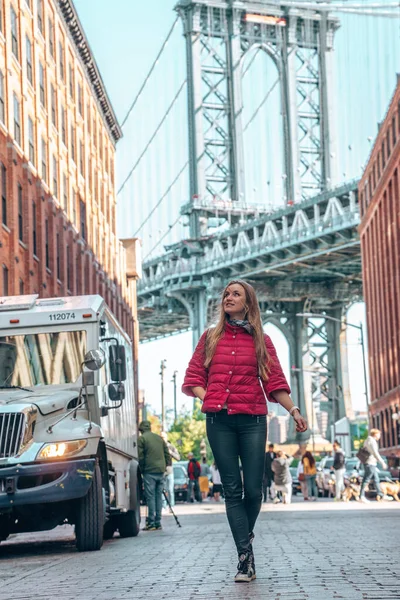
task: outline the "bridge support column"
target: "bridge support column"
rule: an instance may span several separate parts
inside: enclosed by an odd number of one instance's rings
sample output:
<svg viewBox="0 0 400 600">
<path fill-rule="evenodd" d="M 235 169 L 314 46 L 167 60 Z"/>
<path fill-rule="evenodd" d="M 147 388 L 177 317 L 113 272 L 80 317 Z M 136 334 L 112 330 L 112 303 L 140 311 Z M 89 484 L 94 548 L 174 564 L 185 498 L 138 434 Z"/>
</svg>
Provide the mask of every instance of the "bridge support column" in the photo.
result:
<svg viewBox="0 0 400 600">
<path fill-rule="evenodd" d="M 311 413 L 312 407 L 311 388 L 305 384 L 304 369 L 307 363 L 307 326 L 302 320 L 293 315 L 292 322 L 292 330 L 293 338 L 290 347 L 291 379 L 292 398 L 294 403 L 299 407 L 301 412 L 310 424 L 312 422 Z M 288 437 L 288 441 L 303 443 L 309 439 L 310 435 L 309 429 L 303 433 L 296 432 L 294 419 L 290 419 Z"/>
<path fill-rule="evenodd" d="M 191 309 L 190 316 L 191 324 L 193 335 L 193 347 L 194 349 L 200 338 L 206 327 L 207 317 L 207 298 L 205 290 L 198 290 L 191 293 Z"/>
</svg>

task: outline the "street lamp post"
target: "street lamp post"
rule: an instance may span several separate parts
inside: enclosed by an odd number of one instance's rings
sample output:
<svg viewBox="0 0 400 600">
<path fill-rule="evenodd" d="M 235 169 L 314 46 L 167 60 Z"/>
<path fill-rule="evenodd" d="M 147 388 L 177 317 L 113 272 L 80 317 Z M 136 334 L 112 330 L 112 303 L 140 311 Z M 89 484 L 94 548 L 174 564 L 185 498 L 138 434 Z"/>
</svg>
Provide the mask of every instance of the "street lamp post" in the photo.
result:
<svg viewBox="0 0 400 600">
<path fill-rule="evenodd" d="M 296 316 L 298 317 L 313 318 L 321 318 L 325 319 L 342 324 L 346 326 L 352 327 L 360 331 L 360 343 L 362 351 L 363 368 L 363 372 L 365 389 L 365 395 L 366 399 L 367 407 L 369 406 L 368 385 L 367 380 L 367 372 L 365 354 L 365 348 L 364 339 L 363 328 L 362 324 L 358 325 L 351 323 L 346 320 L 342 320 L 332 316 L 320 313 L 297 313 Z"/>
<path fill-rule="evenodd" d="M 174 388 L 174 419 L 175 423 L 177 419 L 177 382 L 176 384 L 177 375 L 178 371 L 176 369 L 173 373 L 172 380 Z"/>
<path fill-rule="evenodd" d="M 166 359 L 162 359 L 164 360 L 161 360 L 160 368 L 161 386 L 161 407 L 162 419 L 161 417 L 162 423 L 162 429 L 164 432 L 166 428 L 165 417 L 165 411 L 164 390 L 164 374 L 166 367 Z"/>
</svg>

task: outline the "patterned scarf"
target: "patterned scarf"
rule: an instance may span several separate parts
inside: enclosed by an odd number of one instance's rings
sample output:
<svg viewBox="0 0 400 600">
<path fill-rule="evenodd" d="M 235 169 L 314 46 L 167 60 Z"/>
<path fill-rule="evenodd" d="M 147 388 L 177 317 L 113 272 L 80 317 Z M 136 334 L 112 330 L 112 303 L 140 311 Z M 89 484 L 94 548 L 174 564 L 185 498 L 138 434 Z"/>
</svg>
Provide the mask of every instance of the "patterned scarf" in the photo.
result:
<svg viewBox="0 0 400 600">
<path fill-rule="evenodd" d="M 230 325 L 236 327 L 241 327 L 247 331 L 250 335 L 253 335 L 254 329 L 247 319 L 241 320 L 236 319 L 232 319 L 228 316 L 227 320 Z"/>
</svg>

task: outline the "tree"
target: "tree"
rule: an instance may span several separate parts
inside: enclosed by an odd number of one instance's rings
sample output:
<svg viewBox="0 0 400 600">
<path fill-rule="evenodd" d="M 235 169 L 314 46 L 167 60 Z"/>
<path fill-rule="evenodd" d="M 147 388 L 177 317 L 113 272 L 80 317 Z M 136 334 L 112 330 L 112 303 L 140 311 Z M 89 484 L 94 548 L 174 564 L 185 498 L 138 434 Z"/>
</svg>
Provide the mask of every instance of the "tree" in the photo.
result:
<svg viewBox="0 0 400 600">
<path fill-rule="evenodd" d="M 200 459 L 200 444 L 204 438 L 206 442 L 207 456 L 208 460 L 212 455 L 210 446 L 209 446 L 206 434 L 206 421 L 205 416 L 201 411 L 201 403 L 197 400 L 194 405 L 193 414 L 187 411 L 179 414 L 177 419 L 172 426 L 168 433 L 168 440 L 179 449 L 182 459 L 185 459 L 189 452 L 193 452 L 196 458 Z"/>
</svg>

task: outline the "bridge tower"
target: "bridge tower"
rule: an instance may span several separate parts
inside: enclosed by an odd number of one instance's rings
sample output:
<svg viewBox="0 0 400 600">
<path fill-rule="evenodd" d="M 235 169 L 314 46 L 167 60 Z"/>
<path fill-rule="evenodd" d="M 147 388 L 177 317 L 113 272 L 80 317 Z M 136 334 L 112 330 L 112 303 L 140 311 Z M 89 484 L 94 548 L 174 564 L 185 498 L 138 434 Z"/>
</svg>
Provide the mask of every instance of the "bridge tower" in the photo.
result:
<svg viewBox="0 0 400 600">
<path fill-rule="evenodd" d="M 190 200 L 182 211 L 190 216 L 190 237 L 196 238 L 205 233 L 207 226 L 207 210 L 218 205 L 219 215 L 225 206 L 240 208 L 245 202 L 244 169 L 242 80 L 243 62 L 246 55 L 260 48 L 272 58 L 279 74 L 284 155 L 285 194 L 287 202 L 291 204 L 330 188 L 337 182 L 334 166 L 335 148 L 331 98 L 333 38 L 340 22 L 325 10 L 317 11 L 301 7 L 301 2 L 295 7 L 268 0 L 179 0 L 176 8 L 183 20 L 187 59 L 190 183 Z"/>
<path fill-rule="evenodd" d="M 208 221 L 217 213 L 232 226 L 252 217 L 246 203 L 243 134 L 242 74 L 244 61 L 250 53 L 262 50 L 274 61 L 279 75 L 285 187 L 287 209 L 317 195 L 328 195 L 336 183 L 334 128 L 332 110 L 332 69 L 333 39 L 340 22 L 323 8 L 316 10 L 303 7 L 302 2 L 286 4 L 271 0 L 179 0 L 176 9 L 182 18 L 186 43 L 189 134 L 190 196 L 180 212 L 190 219 L 190 240 L 186 240 L 184 247 L 170 248 L 175 260 L 196 261 L 204 252 L 204 241 L 212 233 Z M 293 398 L 312 424 L 313 397 L 317 387 L 324 399 L 331 423 L 345 415 L 348 398 L 348 384 L 343 367 L 340 327 L 336 321 L 302 319 L 295 315 L 311 310 L 307 295 L 281 299 L 277 304 L 285 303 L 285 309 L 263 307 L 264 321 L 276 319 L 289 340 L 291 361 Z M 204 276 L 195 268 L 188 282 L 163 290 L 170 303 L 178 301 L 188 312 L 195 344 L 209 320 L 210 306 L 215 299 L 215 280 L 226 277 L 237 274 L 228 269 L 217 278 Z M 317 300 L 318 312 L 325 311 L 340 321 L 344 300 L 328 296 Z M 292 429 L 290 439 L 300 441 L 307 439 L 309 434 L 297 436 Z M 274 236 L 287 225 L 285 215 Z M 249 270 L 255 273 L 259 265 L 256 260 Z M 279 270 L 268 274 L 273 277 L 284 274 Z M 307 282 L 310 273 L 316 273 L 315 267 L 304 276 Z M 311 371 L 312 382 L 306 380 Z M 314 217 L 319 220 L 319 208 Z M 250 268 L 247 263 L 243 273 Z"/>
</svg>

